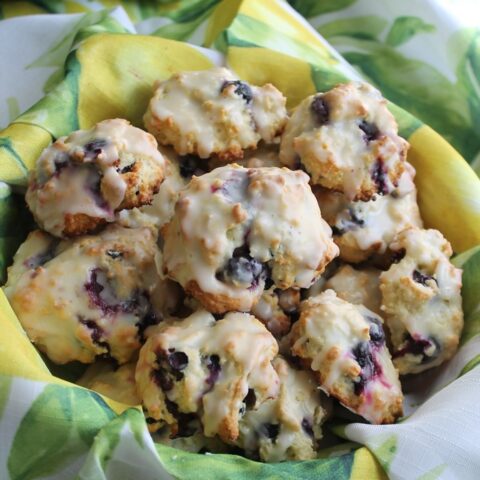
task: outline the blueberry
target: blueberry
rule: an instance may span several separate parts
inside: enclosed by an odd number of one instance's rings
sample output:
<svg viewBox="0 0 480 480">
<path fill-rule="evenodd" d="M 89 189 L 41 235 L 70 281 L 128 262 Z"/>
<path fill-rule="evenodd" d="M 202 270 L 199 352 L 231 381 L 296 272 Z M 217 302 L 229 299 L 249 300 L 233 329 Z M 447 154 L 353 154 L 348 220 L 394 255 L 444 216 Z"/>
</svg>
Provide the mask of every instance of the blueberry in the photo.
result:
<svg viewBox="0 0 480 480">
<path fill-rule="evenodd" d="M 70 158 L 67 153 L 63 152 L 56 155 L 54 160 L 55 172 L 55 176 L 59 176 L 61 171 L 65 169 L 70 163 Z"/>
<path fill-rule="evenodd" d="M 184 375 L 182 371 L 188 364 L 188 358 L 186 354 L 182 352 L 178 352 L 168 353 L 161 349 L 157 354 L 156 362 L 158 367 L 152 371 L 152 376 L 154 380 L 160 387 L 165 392 L 172 389 L 175 381 L 179 381 L 183 379 Z"/>
<path fill-rule="evenodd" d="M 107 141 L 103 139 L 96 139 L 92 141 L 85 144 L 83 148 L 85 153 L 85 157 L 90 160 L 94 159 L 102 152 L 103 148 L 107 145 Z"/>
<path fill-rule="evenodd" d="M 130 313 L 140 317 L 144 316 L 151 310 L 151 306 L 150 302 L 149 295 L 146 291 L 140 291 L 136 290 L 131 298 L 123 301 L 116 307 L 119 311 L 126 313 Z"/>
<path fill-rule="evenodd" d="M 263 272 L 263 268 L 262 264 L 252 257 L 248 256 L 249 257 L 235 257 L 230 259 L 227 264 L 225 271 L 225 277 L 233 283 L 251 287 L 256 287 Z"/>
<path fill-rule="evenodd" d="M 321 126 L 329 122 L 329 107 L 322 94 L 317 94 L 314 98 L 310 106 L 311 111 L 318 125 Z"/>
<path fill-rule="evenodd" d="M 149 310 L 150 306 L 148 295 L 146 292 L 135 291 L 132 298 L 118 302 L 115 301 L 116 297 L 115 292 L 105 272 L 98 268 L 96 268 L 90 271 L 90 278 L 84 285 L 92 304 L 101 309 L 104 315 L 113 315 L 120 312 L 133 314 L 137 316 L 142 316 Z"/>
<path fill-rule="evenodd" d="M 218 355 L 214 354 L 207 357 L 206 362 L 206 366 L 209 372 L 209 374 L 206 379 L 205 382 L 208 386 L 206 393 L 212 390 L 220 374 L 221 370 L 220 359 Z"/>
<path fill-rule="evenodd" d="M 84 288 L 85 288 L 90 298 L 91 303 L 101 309 L 103 313 L 107 315 L 116 313 L 118 310 L 118 306 L 114 306 L 107 303 L 102 295 L 105 289 L 105 285 L 102 284 L 102 282 L 106 281 L 106 274 L 97 268 L 91 271 L 89 281 L 84 284 Z"/>
<path fill-rule="evenodd" d="M 384 165 L 384 161 L 378 158 L 374 165 L 371 173 L 371 177 L 377 188 L 377 193 L 381 195 L 388 194 L 389 189 L 387 183 L 387 171 Z"/>
<path fill-rule="evenodd" d="M 415 282 L 420 284 L 424 286 L 430 286 L 426 284 L 428 280 L 434 280 L 436 284 L 437 280 L 432 276 L 424 274 L 418 270 L 414 270 L 412 274 L 412 277 Z"/>
<path fill-rule="evenodd" d="M 377 346 L 381 346 L 385 341 L 385 336 L 381 322 L 377 318 L 368 316 L 366 320 L 370 322 L 370 328 L 369 333 L 371 342 Z"/>
<path fill-rule="evenodd" d="M 302 422 L 301 424 L 303 429 L 309 436 L 313 438 L 314 436 L 313 427 L 311 421 L 310 422 L 307 418 L 303 418 Z"/>
<path fill-rule="evenodd" d="M 349 231 L 355 230 L 359 228 L 363 228 L 365 225 L 365 220 L 360 217 L 360 212 L 356 211 L 353 207 L 350 207 L 344 211 L 344 213 L 346 218 L 342 218 L 338 221 L 336 225 L 332 226 L 332 231 L 333 235 L 340 236 Z"/>
<path fill-rule="evenodd" d="M 243 203 L 245 200 L 250 181 L 250 177 L 248 173 L 244 171 L 237 171 L 232 172 L 230 176 L 225 180 L 221 186 L 213 185 L 211 187 L 211 193 L 219 193 L 223 195 L 228 202 L 235 203 Z"/>
<path fill-rule="evenodd" d="M 221 89 L 222 92 L 231 85 L 233 85 L 236 87 L 234 91 L 235 94 L 241 96 L 245 100 L 247 104 L 251 103 L 253 97 L 253 93 L 251 87 L 246 83 L 239 80 L 233 81 L 225 81 L 222 86 Z"/>
<path fill-rule="evenodd" d="M 112 249 L 108 249 L 105 253 L 110 257 L 113 259 L 115 259 L 123 257 L 123 252 L 116 250 Z"/>
<path fill-rule="evenodd" d="M 164 371 L 160 369 L 156 370 L 153 370 L 151 373 L 153 379 L 158 386 L 165 392 L 169 391 L 173 388 L 174 380 Z"/>
<path fill-rule="evenodd" d="M 158 324 L 162 319 L 157 316 L 150 308 L 143 317 L 136 324 L 138 331 L 138 335 L 143 344 L 145 340 L 145 332 L 148 327 Z"/>
<path fill-rule="evenodd" d="M 376 140 L 379 136 L 380 133 L 378 127 L 373 123 L 369 122 L 365 120 L 362 120 L 359 125 L 360 130 L 364 133 L 364 138 L 367 143 L 371 141 Z"/>
<path fill-rule="evenodd" d="M 261 425 L 260 429 L 260 433 L 270 439 L 274 441 L 275 441 L 279 434 L 280 428 L 280 424 L 265 423 Z"/>
<path fill-rule="evenodd" d="M 180 371 L 184 370 L 188 365 L 189 359 L 188 361 L 188 357 L 185 353 L 180 351 L 175 351 L 177 352 L 171 353 L 168 357 L 168 362 L 170 366 L 173 370 Z"/>
<path fill-rule="evenodd" d="M 248 245 L 244 245 L 235 249 L 232 256 L 228 261 L 223 270 L 217 273 L 217 278 L 221 281 L 237 285 L 248 288 L 256 288 L 260 282 L 265 280 L 267 276 L 268 268 L 257 260 L 250 256 Z"/>
<path fill-rule="evenodd" d="M 406 333 L 403 347 L 393 353 L 392 358 L 398 358 L 407 354 L 411 354 L 417 356 L 422 356 L 422 364 L 427 363 L 435 359 L 440 354 L 441 347 L 438 341 L 434 337 L 425 338 L 419 337 L 415 338 Z M 433 347 L 435 348 L 432 354 L 429 355 L 425 352 Z"/>
<path fill-rule="evenodd" d="M 373 361 L 372 356 L 371 349 L 368 342 L 363 341 L 358 343 L 352 351 L 356 361 L 363 369 L 368 370 L 373 370 Z"/>
<path fill-rule="evenodd" d="M 108 343 L 102 339 L 104 332 L 102 328 L 93 320 L 89 319 L 84 319 L 83 317 L 79 317 L 79 323 L 86 326 L 91 332 L 90 334 L 92 339 L 93 343 L 100 347 L 107 349 L 108 353 L 110 352 L 110 348 Z"/>
<path fill-rule="evenodd" d="M 406 250 L 404 249 L 400 249 L 392 254 L 391 257 L 391 262 L 394 264 L 398 263 L 404 258 L 406 254 Z"/>
<path fill-rule="evenodd" d="M 134 168 L 136 163 L 134 160 L 134 162 L 120 169 L 119 172 L 121 174 L 125 174 L 131 172 Z"/>
<path fill-rule="evenodd" d="M 369 342 L 362 341 L 357 344 L 352 351 L 354 357 L 361 368 L 361 371 L 358 379 L 354 381 L 354 393 L 359 396 L 363 393 L 365 386 L 372 378 L 381 373 L 381 366 L 376 361 L 373 355 Z"/>
<path fill-rule="evenodd" d="M 57 239 L 53 239 L 49 244 L 45 251 L 31 257 L 24 261 L 24 266 L 30 269 L 35 269 L 40 266 L 42 266 L 51 260 L 56 257 L 56 249 L 60 242 L 61 241 Z"/>
<path fill-rule="evenodd" d="M 100 172 L 96 169 L 94 165 L 90 164 L 83 167 L 88 169 L 88 175 L 86 181 L 86 188 L 93 198 L 97 206 L 105 210 L 109 210 L 109 205 L 103 197 L 101 190 L 101 184 L 102 178 Z"/>
<path fill-rule="evenodd" d="M 360 219 L 358 212 L 356 212 L 351 206 L 348 210 L 351 220 L 351 222 L 355 225 L 362 226 L 360 227 L 364 226 L 365 222 L 361 217 Z"/>
</svg>

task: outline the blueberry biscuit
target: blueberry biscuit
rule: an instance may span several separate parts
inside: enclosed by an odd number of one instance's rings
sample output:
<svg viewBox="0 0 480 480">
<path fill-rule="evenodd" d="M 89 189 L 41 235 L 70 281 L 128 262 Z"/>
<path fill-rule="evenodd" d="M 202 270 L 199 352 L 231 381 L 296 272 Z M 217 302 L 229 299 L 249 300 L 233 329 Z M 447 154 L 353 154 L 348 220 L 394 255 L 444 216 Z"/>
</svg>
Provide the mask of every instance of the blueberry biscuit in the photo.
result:
<svg viewBox="0 0 480 480">
<path fill-rule="evenodd" d="M 376 195 L 369 201 L 363 201 L 349 202 L 344 195 L 324 189 L 315 188 L 315 193 L 321 209 L 322 215 L 332 228 L 333 237 L 340 250 L 340 258 L 347 262 L 356 263 L 364 261 L 374 254 L 383 254 L 396 234 L 409 227 L 423 227 L 416 199 L 416 190 L 412 180 L 414 171 L 412 167 L 401 176 L 398 186 L 388 195 L 380 196 Z"/>
<path fill-rule="evenodd" d="M 167 80 L 159 83 L 151 100 L 144 118 L 145 127 L 156 137 L 160 144 L 173 146 L 177 153 L 181 155 L 193 154 L 203 158 L 214 156 L 226 162 L 242 158 L 245 149 L 255 148 L 260 140 L 270 143 L 276 141 L 283 129 L 287 119 L 286 99 L 273 85 L 268 84 L 261 87 L 251 86 L 247 83 L 237 79 L 232 72 L 224 68 L 214 68 L 209 70 L 177 73 Z"/>
<path fill-rule="evenodd" d="M 324 290 L 330 289 L 334 290 L 338 297 L 347 302 L 359 305 L 363 305 L 378 315 L 382 315 L 381 307 L 380 278 L 381 271 L 370 267 L 359 269 L 354 268 L 349 265 L 343 265 L 334 275 L 327 280 L 324 286 Z"/>
<path fill-rule="evenodd" d="M 337 255 L 338 250 L 331 238 L 331 230 L 321 217 L 320 210 L 308 184 L 308 176 L 302 172 L 276 168 L 246 169 L 235 165 L 218 168 L 200 177 L 193 177 L 187 188 L 180 193 L 173 219 L 166 228 L 164 252 L 164 271 L 171 278 L 179 283 L 211 312 L 220 313 L 233 310 L 250 311 L 261 295 L 267 280 L 280 289 L 295 287 L 308 288 L 321 273 L 328 262 Z"/>
<path fill-rule="evenodd" d="M 392 423 L 402 415 L 402 407 L 403 397 L 398 375 L 385 344 L 385 338 L 381 318 L 361 305 L 353 305 L 337 297 L 334 291 L 328 290 L 317 296 L 309 298 L 302 305 L 300 319 L 293 326 L 289 336 L 292 354 L 300 358 L 305 367 L 310 368 L 315 374 L 322 390 L 336 398 L 345 406 L 374 424 Z"/>
<path fill-rule="evenodd" d="M 153 194 L 157 192 L 164 177 L 164 159 L 157 149 L 157 142 L 150 134 L 132 126 L 125 120 L 115 119 L 102 121 L 89 130 L 80 130 L 59 139 L 43 151 L 36 164 L 36 169 L 31 176 L 26 197 L 28 205 L 40 227 L 53 235 L 60 237 L 75 236 L 91 232 L 107 222 L 113 222 L 117 211 L 140 206 L 151 202 Z"/>
<path fill-rule="evenodd" d="M 463 326 L 463 317 L 461 293 L 462 279 L 462 272 L 451 264 L 449 259 L 453 252 L 448 241 L 436 230 L 425 230 L 413 228 L 399 233 L 390 247 L 396 253 L 397 261 L 393 263 L 388 271 L 382 273 L 380 277 L 380 287 L 382 294 L 382 309 L 385 313 L 385 321 L 390 331 L 394 350 L 392 355 L 396 366 L 401 374 L 418 373 L 432 367 L 439 365 L 453 356 L 458 346 L 459 339 Z"/>
<path fill-rule="evenodd" d="M 150 229 L 126 229 L 112 224 L 99 235 L 80 237 L 74 240 L 61 242 L 55 247 L 55 238 L 44 242 L 45 250 L 33 252 L 29 244 L 37 240 L 40 234 L 36 233 L 31 234 L 15 256 L 5 291 L 12 307 L 32 342 L 55 362 L 61 364 L 76 360 L 85 363 L 92 363 L 98 355 L 112 357 L 120 363 L 126 363 L 139 348 L 147 327 L 158 322 L 161 318 L 151 305 L 150 296 L 161 280 L 157 272 L 155 257 L 159 253 L 155 236 Z M 19 276 L 18 265 L 28 266 Z"/>
<path fill-rule="evenodd" d="M 124 404 L 133 406 L 140 405 L 141 401 L 136 391 L 135 374 L 135 362 L 130 362 L 120 366 L 116 365 L 112 362 L 102 361 L 98 361 L 89 366 L 82 376 L 76 383 L 79 385 L 94 391 Z"/>
<path fill-rule="evenodd" d="M 240 435 L 235 443 L 242 448 L 249 457 L 256 458 L 266 462 L 276 462 L 290 460 L 305 460 L 315 458 L 318 441 L 322 438 L 322 424 L 327 417 L 326 398 L 323 393 L 319 391 L 314 378 L 310 372 L 294 369 L 282 357 L 278 357 L 272 362 L 280 380 L 280 392 L 276 399 L 267 400 L 256 410 L 248 411 L 240 421 Z"/>
<path fill-rule="evenodd" d="M 271 363 L 278 350 L 276 341 L 260 322 L 250 315 L 242 313 L 229 313 L 222 319 L 217 321 L 210 313 L 202 310 L 196 312 L 184 320 L 160 324 L 141 349 L 136 371 L 137 388 L 148 416 L 160 426 L 164 424 L 170 425 L 173 436 L 188 436 L 189 432 L 197 431 L 199 421 L 203 427 L 203 432 L 208 438 L 218 434 L 223 441 L 235 441 L 239 436 L 238 422 L 247 409 L 257 408 L 265 401 L 278 395 L 279 383 L 278 376 Z"/>
<path fill-rule="evenodd" d="M 298 160 L 311 176 L 313 184 L 344 193 L 348 200 L 367 200 L 377 193 L 381 195 L 386 194 L 393 190 L 403 172 L 408 143 L 398 136 L 396 123 L 379 91 L 366 83 L 350 83 L 340 85 L 325 93 L 321 93 L 308 97 L 296 108 L 288 122 L 281 140 L 280 159 L 283 163 L 291 168 L 298 166 Z"/>
</svg>

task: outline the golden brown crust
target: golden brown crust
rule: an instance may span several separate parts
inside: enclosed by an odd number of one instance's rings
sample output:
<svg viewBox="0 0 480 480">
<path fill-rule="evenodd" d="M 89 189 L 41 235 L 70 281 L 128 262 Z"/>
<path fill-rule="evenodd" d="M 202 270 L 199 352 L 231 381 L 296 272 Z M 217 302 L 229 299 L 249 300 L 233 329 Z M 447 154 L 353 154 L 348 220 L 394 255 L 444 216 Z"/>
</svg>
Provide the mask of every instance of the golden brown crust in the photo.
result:
<svg viewBox="0 0 480 480">
<path fill-rule="evenodd" d="M 64 226 L 63 235 L 66 237 L 74 237 L 82 235 L 89 233 L 94 232 L 102 227 L 107 223 L 105 219 L 98 218 L 92 217 L 88 215 L 82 213 L 72 214 L 66 213 L 64 219 Z"/>
<path fill-rule="evenodd" d="M 233 311 L 250 311 L 252 308 L 258 301 L 262 292 L 258 291 L 258 296 L 254 299 L 252 299 L 252 304 L 246 309 L 242 307 L 243 300 L 218 293 L 216 294 L 205 292 L 201 289 L 195 280 L 190 280 L 185 287 L 186 292 L 193 296 L 195 298 L 210 312 L 217 314 Z"/>
</svg>

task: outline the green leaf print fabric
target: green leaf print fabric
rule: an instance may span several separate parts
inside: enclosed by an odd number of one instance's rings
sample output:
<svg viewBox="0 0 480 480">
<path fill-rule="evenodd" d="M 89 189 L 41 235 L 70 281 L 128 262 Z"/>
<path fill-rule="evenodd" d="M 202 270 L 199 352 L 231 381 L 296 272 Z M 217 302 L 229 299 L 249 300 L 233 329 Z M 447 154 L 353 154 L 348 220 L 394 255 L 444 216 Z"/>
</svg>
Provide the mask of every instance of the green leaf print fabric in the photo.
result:
<svg viewBox="0 0 480 480">
<path fill-rule="evenodd" d="M 395 425 L 376 426 L 359 423 L 328 423 L 324 433 L 335 445 L 321 451 L 318 460 L 265 465 L 233 454 L 192 454 L 154 442 L 140 408 L 130 408 L 72 383 L 83 368 L 46 364 L 30 344 L 1 290 L 0 302 L 0 479 L 7 479 L 248 479 L 428 479 L 477 479 L 480 466 L 478 439 L 480 384 L 480 270 L 480 181 L 452 146 L 480 173 L 480 29 L 449 14 L 445 1 L 386 0 L 380 9 L 375 0 L 228 0 L 134 1 L 44 0 L 0 3 L 0 48 L 4 66 L 0 80 L 0 142 L 0 284 L 4 283 L 14 253 L 34 224 L 22 199 L 28 173 L 41 150 L 55 138 L 98 121 L 107 110 L 139 124 L 153 81 L 180 69 L 198 69 L 225 63 L 241 77 L 255 83 L 271 81 L 287 95 L 290 108 L 306 96 L 350 79 L 367 79 L 382 90 L 405 138 L 412 144 L 410 159 L 417 169 L 420 208 L 428 225 L 442 230 L 459 254 L 454 261 L 463 271 L 464 330 L 459 351 L 453 359 L 433 373 L 418 377 L 420 386 L 406 395 L 405 418 Z"/>
</svg>

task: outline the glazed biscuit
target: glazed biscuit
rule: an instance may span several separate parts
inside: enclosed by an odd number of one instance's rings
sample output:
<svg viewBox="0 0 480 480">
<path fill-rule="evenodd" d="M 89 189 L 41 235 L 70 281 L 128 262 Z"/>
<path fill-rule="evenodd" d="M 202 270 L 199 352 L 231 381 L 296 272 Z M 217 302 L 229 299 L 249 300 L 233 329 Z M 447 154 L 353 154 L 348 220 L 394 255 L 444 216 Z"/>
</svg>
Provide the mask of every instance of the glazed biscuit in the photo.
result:
<svg viewBox="0 0 480 480">
<path fill-rule="evenodd" d="M 217 313 L 235 310 L 250 311 L 262 294 L 267 279 L 280 289 L 297 288 L 308 288 L 337 254 L 338 250 L 331 238 L 331 230 L 322 219 L 317 202 L 308 184 L 308 176 L 302 172 L 276 168 L 245 169 L 236 164 L 219 168 L 199 177 L 193 177 L 187 188 L 181 191 L 175 210 L 174 217 L 165 229 L 164 264 L 165 274 L 182 285 L 186 291 L 200 301 L 207 310 Z"/>
<path fill-rule="evenodd" d="M 173 436 L 185 436 L 182 432 L 193 429 L 200 421 L 206 437 L 218 436 L 225 441 L 235 441 L 239 436 L 238 422 L 246 410 L 258 408 L 263 402 L 278 395 L 279 383 L 278 376 L 271 363 L 278 350 L 277 342 L 261 323 L 251 315 L 240 313 L 228 313 L 223 319 L 217 320 L 208 312 L 200 310 L 183 320 L 163 323 L 158 326 L 141 349 L 136 371 L 137 388 L 148 416 L 160 426 L 165 423 L 170 426 Z"/>
<path fill-rule="evenodd" d="M 278 462 L 290 460 L 306 460 L 316 458 L 317 445 L 322 436 L 322 425 L 327 417 L 327 398 L 318 388 L 313 373 L 292 368 L 284 358 L 276 357 L 273 364 L 280 380 L 280 391 L 277 398 L 265 401 L 257 410 L 250 410 L 244 415 L 239 424 L 240 434 L 235 444 L 244 450 L 247 456 L 266 462 Z"/>
<path fill-rule="evenodd" d="M 325 93 L 319 93 L 306 98 L 297 106 L 287 124 L 281 140 L 280 161 L 291 168 L 299 167 L 298 161 L 311 176 L 312 183 L 344 194 L 348 200 L 369 200 L 375 194 L 385 195 L 393 190 L 403 172 L 408 147 L 408 143 L 398 135 L 396 122 L 379 91 L 365 83 L 350 83 L 339 85 Z"/>
<path fill-rule="evenodd" d="M 87 236 L 68 241 L 61 241 L 55 249 L 55 238 L 50 236 L 50 242 L 44 242 L 45 248 L 39 253 L 32 252 L 29 244 L 37 239 L 38 233 L 31 234 L 15 256 L 5 288 L 5 292 L 13 309 L 31 341 L 53 361 L 62 364 L 77 360 L 84 363 L 93 363 L 98 356 L 111 357 L 120 363 L 127 363 L 140 347 L 146 329 L 161 320 L 161 313 L 154 309 L 150 297 L 162 280 L 157 272 L 156 257 L 160 253 L 156 244 L 156 237 L 149 228 L 127 229 L 112 224 L 97 236 Z M 28 267 L 20 275 L 16 273 L 20 264 Z"/>
<path fill-rule="evenodd" d="M 145 128 L 154 135 L 160 144 L 172 146 L 180 156 L 192 154 L 202 158 L 216 157 L 223 162 L 228 162 L 243 158 L 245 149 L 255 149 L 260 141 L 270 143 L 277 142 L 287 120 L 286 99 L 273 85 L 267 84 L 261 87 L 251 86 L 246 82 L 240 80 L 229 70 L 217 67 L 209 70 L 177 73 L 167 80 L 158 83 L 153 97 L 150 101 L 144 120 Z"/>
<path fill-rule="evenodd" d="M 303 365 L 313 371 L 322 390 L 340 401 L 344 406 L 375 424 L 383 424 L 392 423 L 402 415 L 403 396 L 398 376 L 385 343 L 385 338 L 381 318 L 361 305 L 354 305 L 338 298 L 333 290 L 328 290 L 315 297 L 311 297 L 302 303 L 300 319 L 294 324 L 289 335 L 292 355 L 299 357 Z"/>
<path fill-rule="evenodd" d="M 411 228 L 399 233 L 389 247 L 397 256 L 397 262 L 380 275 L 380 287 L 382 295 L 382 310 L 389 329 L 394 350 L 392 354 L 394 363 L 401 374 L 418 373 L 439 365 L 453 356 L 457 349 L 463 325 L 463 317 L 461 293 L 462 279 L 462 272 L 451 264 L 449 259 L 452 254 L 451 246 L 438 230 Z"/>
<path fill-rule="evenodd" d="M 58 237 L 71 237 L 93 232 L 103 224 L 115 221 L 115 213 L 123 209 L 129 209 L 150 203 L 154 194 L 158 191 L 164 177 L 165 166 L 163 156 L 158 152 L 156 140 L 150 134 L 132 126 L 125 120 L 115 119 L 102 121 L 89 130 L 80 130 L 61 138 L 45 149 L 37 161 L 35 170 L 31 175 L 26 196 L 26 201 L 38 224 L 41 228 Z"/>
</svg>

